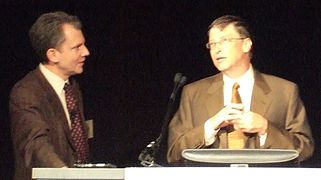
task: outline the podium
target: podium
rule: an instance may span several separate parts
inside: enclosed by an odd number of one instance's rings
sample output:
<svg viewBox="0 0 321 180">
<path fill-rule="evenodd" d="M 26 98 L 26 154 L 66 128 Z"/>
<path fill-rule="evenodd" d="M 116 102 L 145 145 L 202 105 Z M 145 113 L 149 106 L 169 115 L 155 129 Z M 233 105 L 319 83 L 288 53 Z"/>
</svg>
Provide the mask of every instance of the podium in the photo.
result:
<svg viewBox="0 0 321 180">
<path fill-rule="evenodd" d="M 64 168 L 66 169 L 58 168 L 33 168 L 33 179 L 36 180 L 164 180 L 179 179 L 190 180 L 201 179 L 208 180 L 206 179 L 243 180 L 267 180 L 285 178 L 293 180 L 302 180 L 308 178 L 312 180 L 318 180 L 321 176 L 321 168 L 267 168 L 263 167 L 243 168 L 219 167 L 129 167 L 127 168 Z"/>
<path fill-rule="evenodd" d="M 32 171 L 32 179 L 35 180 L 124 180 L 124 168 L 33 168 Z"/>
<path fill-rule="evenodd" d="M 298 152 L 294 150 L 268 149 L 245 149 L 241 150 L 221 149 L 187 149 L 182 152 L 182 156 L 189 162 L 193 164 L 189 167 L 137 167 L 115 168 L 33 168 L 32 177 L 35 180 L 150 180 L 179 179 L 189 180 L 200 179 L 251 180 L 264 179 L 279 179 L 283 177 L 293 180 L 301 180 L 307 178 L 314 180 L 315 179 L 320 179 L 321 175 L 321 168 L 298 168 L 298 161 L 297 163 Z M 199 167 L 193 167 L 194 163 L 199 163 Z M 293 163 L 295 166 L 289 166 L 289 163 Z"/>
<path fill-rule="evenodd" d="M 296 158 L 300 155 L 296 150 L 280 149 L 241 149 L 237 150 L 233 149 L 186 149 L 182 151 L 182 156 L 185 160 L 186 166 L 205 166 L 228 167 L 226 166 L 235 167 L 297 167 L 300 165 Z"/>
<path fill-rule="evenodd" d="M 153 167 L 151 168 L 125 168 L 125 180 L 181 180 L 211 180 L 215 179 L 222 180 L 275 180 L 285 178 L 291 180 L 302 180 L 306 179 L 315 180 L 319 180 L 321 176 L 321 169 L 317 168 L 265 168 L 261 167 L 245 168 L 219 167 Z"/>
</svg>

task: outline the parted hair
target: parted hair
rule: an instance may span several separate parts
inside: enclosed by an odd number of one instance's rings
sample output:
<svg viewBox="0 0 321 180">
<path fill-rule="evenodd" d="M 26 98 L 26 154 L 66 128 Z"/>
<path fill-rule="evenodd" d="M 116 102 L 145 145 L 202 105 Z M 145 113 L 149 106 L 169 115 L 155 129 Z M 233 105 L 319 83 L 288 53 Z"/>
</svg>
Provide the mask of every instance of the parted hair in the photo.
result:
<svg viewBox="0 0 321 180">
<path fill-rule="evenodd" d="M 59 49 L 59 46 L 65 41 L 65 36 L 62 28 L 64 24 L 69 24 L 73 26 L 77 29 L 81 29 L 82 25 L 80 21 L 77 16 L 70 15 L 66 13 L 61 11 L 56 11 L 58 12 L 53 12 L 42 14 L 35 22 L 31 27 L 29 31 L 29 36 L 31 45 L 35 52 L 39 61 L 46 64 L 48 61 L 46 54 L 48 49 L 53 48 Z"/>
<path fill-rule="evenodd" d="M 252 39 L 250 31 L 249 26 L 245 20 L 238 16 L 230 15 L 225 15 L 216 19 L 212 22 L 208 28 L 208 30 L 209 30 L 215 27 L 221 30 L 222 30 L 227 26 L 231 24 L 233 24 L 239 34 L 244 38 L 248 38 Z"/>
</svg>

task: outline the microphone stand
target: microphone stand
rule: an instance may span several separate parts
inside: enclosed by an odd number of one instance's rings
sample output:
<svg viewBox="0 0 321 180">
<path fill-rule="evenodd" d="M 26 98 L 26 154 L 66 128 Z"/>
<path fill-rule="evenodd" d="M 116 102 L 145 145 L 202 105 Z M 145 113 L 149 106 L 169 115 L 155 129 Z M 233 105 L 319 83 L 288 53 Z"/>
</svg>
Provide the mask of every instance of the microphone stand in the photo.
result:
<svg viewBox="0 0 321 180">
<path fill-rule="evenodd" d="M 176 73 L 174 79 L 174 86 L 173 90 L 169 99 L 169 103 L 168 103 L 166 112 L 164 118 L 164 123 L 163 123 L 160 135 L 158 136 L 156 140 L 150 142 L 140 154 L 138 158 L 140 160 L 140 164 L 146 167 L 160 167 L 160 165 L 155 162 L 156 160 L 155 156 L 157 153 L 159 149 L 160 144 L 167 129 L 168 124 L 171 119 L 172 116 L 172 112 L 174 108 L 175 101 L 176 95 L 179 89 L 186 83 L 187 79 L 187 78 L 180 73 Z"/>
</svg>

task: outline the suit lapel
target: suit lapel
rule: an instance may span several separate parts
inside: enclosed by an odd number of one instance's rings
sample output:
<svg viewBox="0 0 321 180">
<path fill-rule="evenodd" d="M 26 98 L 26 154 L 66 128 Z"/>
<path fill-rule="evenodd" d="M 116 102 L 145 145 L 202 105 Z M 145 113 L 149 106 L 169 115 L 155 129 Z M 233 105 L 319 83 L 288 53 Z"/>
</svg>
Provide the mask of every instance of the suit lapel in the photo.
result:
<svg viewBox="0 0 321 180">
<path fill-rule="evenodd" d="M 213 116 L 224 106 L 223 89 L 223 85 L 222 74 L 217 75 L 219 76 L 214 76 L 213 82 L 211 84 L 207 92 L 206 103 L 205 103 L 208 114 L 208 117 L 212 117 Z"/>
<path fill-rule="evenodd" d="M 255 81 L 252 94 L 251 111 L 259 114 L 263 116 L 267 111 L 271 103 L 271 98 L 269 98 L 269 94 L 271 90 L 268 85 L 263 78 L 261 73 L 257 71 L 254 71 L 254 75 Z M 258 148 L 260 147 L 259 142 L 259 138 L 257 134 L 246 133 L 246 147 L 249 148 Z"/>
<path fill-rule="evenodd" d="M 219 73 L 216 77 L 215 75 L 212 83 L 207 92 L 208 98 L 207 96 L 206 106 L 208 114 L 208 117 L 211 117 L 218 113 L 223 107 L 224 105 L 224 100 L 223 87 L 224 83 L 223 82 L 223 77 L 222 73 Z M 219 146 L 219 148 L 227 148 L 227 133 L 225 129 L 221 129 L 218 133 L 217 136 L 219 139 L 219 143 L 215 143 L 214 146 Z"/>
<path fill-rule="evenodd" d="M 72 142 L 71 133 L 69 127 L 67 118 L 64 110 L 60 100 L 58 96 L 43 74 L 42 73 L 38 67 L 35 72 L 37 77 L 38 77 L 40 82 L 39 84 L 42 89 L 46 92 L 46 95 L 48 99 L 49 103 L 51 103 L 54 108 L 55 114 L 58 122 L 61 123 L 65 133 L 70 145 L 71 145 L 74 150 L 75 148 Z"/>
<path fill-rule="evenodd" d="M 269 98 L 269 94 L 271 91 L 271 90 L 263 78 L 261 73 L 255 71 L 255 81 L 253 89 L 251 107 L 251 111 L 255 112 L 263 116 L 266 112 L 271 103 L 271 98 Z"/>
</svg>

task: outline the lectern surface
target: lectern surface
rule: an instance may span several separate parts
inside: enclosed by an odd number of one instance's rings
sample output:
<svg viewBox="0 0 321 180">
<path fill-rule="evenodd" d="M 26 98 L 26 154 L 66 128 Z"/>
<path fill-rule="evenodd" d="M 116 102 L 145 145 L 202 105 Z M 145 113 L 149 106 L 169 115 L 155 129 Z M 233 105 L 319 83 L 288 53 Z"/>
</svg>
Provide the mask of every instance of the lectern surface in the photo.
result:
<svg viewBox="0 0 321 180">
<path fill-rule="evenodd" d="M 230 167 L 165 167 L 155 167 L 153 168 L 125 168 L 125 180 L 276 180 L 280 179 L 297 180 L 303 180 L 307 179 L 312 180 L 320 180 L 321 174 L 321 168 L 250 168 L 242 167 L 238 168 Z"/>
<path fill-rule="evenodd" d="M 275 149 L 243 149 L 239 150 L 229 149 L 186 149 L 182 152 L 182 156 L 187 160 L 198 162 L 215 163 L 238 163 L 257 164 L 278 163 L 291 161 L 297 158 L 299 153 L 295 150 Z"/>
<path fill-rule="evenodd" d="M 126 168 L 64 168 L 66 169 L 58 168 L 33 168 L 33 179 L 40 180 L 113 180 L 184 180 L 210 180 L 214 179 L 235 180 L 276 180 L 285 178 L 291 180 L 303 180 L 307 179 L 312 180 L 319 180 L 321 176 L 321 168 L 266 168 L 226 167 L 130 167 Z"/>
<path fill-rule="evenodd" d="M 124 178 L 124 168 L 33 168 L 32 173 L 32 178 L 36 180 L 62 180 L 60 179 L 69 180 L 123 180 Z"/>
</svg>

